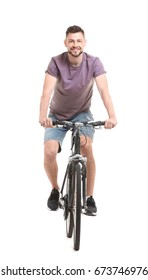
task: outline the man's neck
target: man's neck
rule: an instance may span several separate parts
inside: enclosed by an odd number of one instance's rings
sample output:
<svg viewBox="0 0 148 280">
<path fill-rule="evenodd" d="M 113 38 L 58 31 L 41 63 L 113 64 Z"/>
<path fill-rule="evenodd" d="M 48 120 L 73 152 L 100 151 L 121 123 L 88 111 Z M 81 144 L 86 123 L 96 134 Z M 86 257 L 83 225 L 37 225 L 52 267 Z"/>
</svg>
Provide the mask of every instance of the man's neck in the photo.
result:
<svg viewBox="0 0 148 280">
<path fill-rule="evenodd" d="M 79 67 L 82 61 L 83 57 L 83 52 L 80 56 L 76 57 L 72 56 L 69 52 L 68 54 L 68 59 L 71 66 L 75 67 Z"/>
</svg>

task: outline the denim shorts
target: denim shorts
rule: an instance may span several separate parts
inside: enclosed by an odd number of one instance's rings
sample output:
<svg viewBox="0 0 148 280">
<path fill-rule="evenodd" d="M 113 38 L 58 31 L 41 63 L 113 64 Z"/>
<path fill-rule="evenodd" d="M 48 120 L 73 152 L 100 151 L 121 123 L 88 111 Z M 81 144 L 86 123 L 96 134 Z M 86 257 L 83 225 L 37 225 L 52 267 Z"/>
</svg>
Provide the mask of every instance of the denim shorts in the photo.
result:
<svg viewBox="0 0 148 280">
<path fill-rule="evenodd" d="M 51 140 L 55 140 L 59 142 L 60 147 L 59 148 L 59 153 L 61 150 L 62 144 L 68 130 L 67 128 L 59 127 L 55 127 L 53 128 L 45 128 L 44 139 L 44 143 Z M 92 113 L 89 111 L 85 112 L 83 112 L 73 116 L 70 120 L 69 118 L 68 121 L 75 122 L 92 121 L 94 120 Z M 95 131 L 93 127 L 81 127 L 80 130 L 80 135 L 85 135 L 86 137 L 90 137 L 93 141 L 94 133 Z M 55 115 L 49 113 L 48 117 L 52 119 L 52 120 L 56 120 L 57 119 Z"/>
</svg>

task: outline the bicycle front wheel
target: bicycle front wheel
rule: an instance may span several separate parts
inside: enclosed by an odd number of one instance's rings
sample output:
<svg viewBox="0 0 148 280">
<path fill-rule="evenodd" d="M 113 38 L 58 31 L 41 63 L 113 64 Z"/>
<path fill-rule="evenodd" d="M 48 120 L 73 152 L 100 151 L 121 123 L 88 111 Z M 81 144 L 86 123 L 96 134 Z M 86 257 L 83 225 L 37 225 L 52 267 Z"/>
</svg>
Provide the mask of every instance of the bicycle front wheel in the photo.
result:
<svg viewBox="0 0 148 280">
<path fill-rule="evenodd" d="M 74 226 L 73 230 L 74 244 L 74 248 L 75 250 L 79 250 L 80 244 L 80 238 L 81 220 L 81 168 L 79 163 L 77 164 L 76 164 L 74 172 L 74 193 L 73 210 L 73 218 Z"/>
<path fill-rule="evenodd" d="M 68 238 L 71 238 L 73 233 L 73 222 L 74 224 L 73 219 L 73 215 L 71 211 L 69 211 L 68 216 L 66 222 L 66 233 Z"/>
</svg>

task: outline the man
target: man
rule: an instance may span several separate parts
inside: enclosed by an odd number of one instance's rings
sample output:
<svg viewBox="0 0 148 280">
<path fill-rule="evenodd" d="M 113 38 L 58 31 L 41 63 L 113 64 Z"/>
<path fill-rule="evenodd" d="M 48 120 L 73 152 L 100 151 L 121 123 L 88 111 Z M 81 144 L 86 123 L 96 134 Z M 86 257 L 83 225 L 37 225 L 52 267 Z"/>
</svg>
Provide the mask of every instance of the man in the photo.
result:
<svg viewBox="0 0 148 280">
<path fill-rule="evenodd" d="M 53 127 L 52 122 L 53 120 L 58 119 L 76 121 L 84 121 L 93 120 L 93 116 L 90 110 L 93 91 L 94 80 L 108 114 L 108 118 L 105 123 L 105 128 L 111 129 L 115 126 L 117 122 L 111 98 L 109 94 L 108 86 L 104 68 L 102 63 L 98 57 L 95 57 L 84 52 L 84 48 L 86 44 L 85 33 L 81 27 L 75 25 L 69 27 L 66 32 L 66 36 L 64 43 L 68 51 L 52 58 L 45 72 L 45 77 L 42 96 L 41 95 L 39 123 L 45 128 L 44 143 L 44 165 L 46 173 L 52 186 L 52 190 L 47 203 L 48 207 L 52 210 L 56 210 L 58 208 L 59 194 L 59 186 L 57 181 L 58 169 L 56 158 L 57 153 L 61 151 L 62 143 L 66 133 L 64 129 Z M 84 144 L 84 133 L 87 138 L 87 142 L 84 147 L 82 144 L 81 153 L 87 157 L 87 205 L 88 211 L 94 214 L 98 213 L 95 201 L 93 197 L 95 177 L 96 170 L 92 147 L 94 129 L 90 128 L 82 128 L 81 141 Z M 48 109 L 50 103 L 49 116 L 48 113 Z"/>
</svg>

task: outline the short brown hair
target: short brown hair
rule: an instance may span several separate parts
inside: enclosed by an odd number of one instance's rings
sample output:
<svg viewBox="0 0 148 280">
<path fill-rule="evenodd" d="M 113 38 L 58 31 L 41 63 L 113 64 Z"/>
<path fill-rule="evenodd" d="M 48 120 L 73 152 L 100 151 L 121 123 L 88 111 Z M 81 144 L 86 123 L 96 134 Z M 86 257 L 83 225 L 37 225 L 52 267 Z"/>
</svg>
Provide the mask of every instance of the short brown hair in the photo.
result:
<svg viewBox="0 0 148 280">
<path fill-rule="evenodd" d="M 74 33 L 81 32 L 85 38 L 85 35 L 84 30 L 80 27 L 76 25 L 75 25 L 68 27 L 66 31 L 66 38 L 69 33 Z"/>
</svg>

